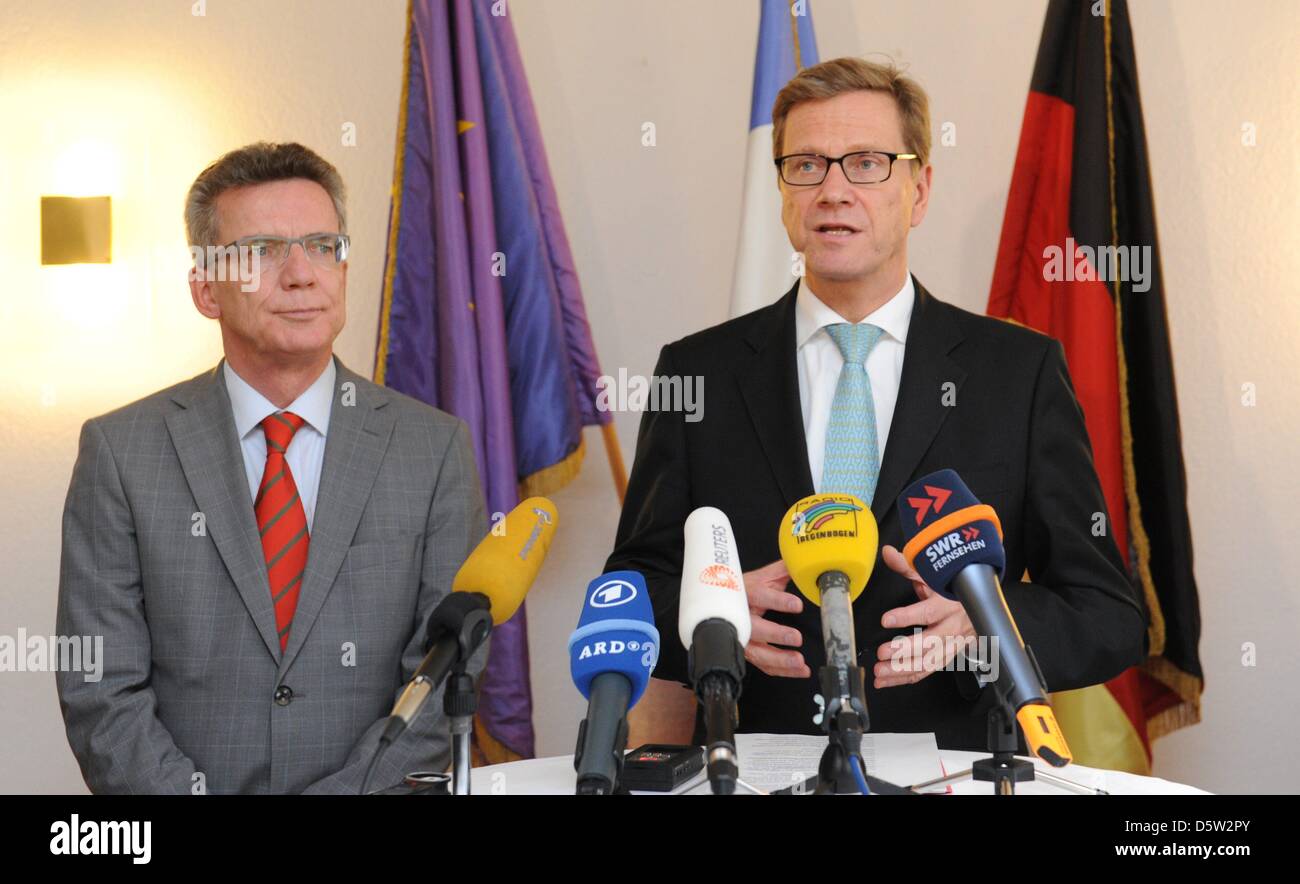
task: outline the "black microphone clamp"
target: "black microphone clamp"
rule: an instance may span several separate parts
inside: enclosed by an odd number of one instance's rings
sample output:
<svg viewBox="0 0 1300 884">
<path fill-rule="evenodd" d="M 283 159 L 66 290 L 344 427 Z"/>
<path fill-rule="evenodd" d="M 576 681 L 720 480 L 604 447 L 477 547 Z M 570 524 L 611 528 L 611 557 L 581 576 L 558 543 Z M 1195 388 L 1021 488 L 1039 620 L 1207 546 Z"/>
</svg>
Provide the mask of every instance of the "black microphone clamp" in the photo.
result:
<svg viewBox="0 0 1300 884">
<path fill-rule="evenodd" d="M 723 619 L 713 618 L 702 622 L 696 626 L 688 656 L 688 674 L 692 685 L 698 686 L 715 676 L 721 676 L 731 685 L 735 699 L 739 698 L 745 672 L 744 651 L 736 637 L 734 625 Z"/>
<path fill-rule="evenodd" d="M 855 731 L 860 734 L 869 730 L 869 717 L 864 700 L 864 669 L 859 666 L 844 668 L 827 665 L 819 668 L 820 684 L 824 705 L 821 717 L 821 729 L 828 734 L 835 731 Z"/>
<path fill-rule="evenodd" d="M 429 652 L 439 640 L 449 634 L 454 634 L 457 641 L 458 663 L 467 661 L 487 637 L 492 627 L 491 602 L 486 594 L 475 592 L 449 593 L 431 614 L 426 633 L 425 650 Z"/>
<path fill-rule="evenodd" d="M 688 657 L 688 673 L 703 711 L 707 739 L 706 758 L 709 779 L 715 794 L 733 794 L 738 776 L 738 762 L 735 744 L 735 730 L 738 725 L 738 700 L 741 694 L 745 668 L 743 647 L 739 643 L 734 625 L 723 618 L 713 618 L 700 622 L 695 628 Z"/>
</svg>

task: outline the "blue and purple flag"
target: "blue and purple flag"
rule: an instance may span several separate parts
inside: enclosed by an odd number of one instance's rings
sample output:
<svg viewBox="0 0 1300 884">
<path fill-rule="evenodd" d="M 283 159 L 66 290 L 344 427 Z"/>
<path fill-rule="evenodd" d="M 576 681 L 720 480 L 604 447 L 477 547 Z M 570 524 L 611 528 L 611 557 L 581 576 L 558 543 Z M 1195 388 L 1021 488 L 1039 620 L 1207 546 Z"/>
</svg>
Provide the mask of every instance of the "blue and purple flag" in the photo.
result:
<svg viewBox="0 0 1300 884">
<path fill-rule="evenodd" d="M 489 512 L 508 512 L 524 495 L 552 492 L 575 474 L 583 456 L 582 426 L 610 423 L 610 414 L 595 407 L 600 372 L 532 101 L 506 5 L 488 0 L 413 0 L 409 5 L 405 70 L 375 373 L 377 381 L 464 419 L 471 430 Z M 522 605 L 515 616 L 494 631 L 489 662 L 480 688 L 478 746 L 490 762 L 534 755 L 526 621 Z"/>
</svg>

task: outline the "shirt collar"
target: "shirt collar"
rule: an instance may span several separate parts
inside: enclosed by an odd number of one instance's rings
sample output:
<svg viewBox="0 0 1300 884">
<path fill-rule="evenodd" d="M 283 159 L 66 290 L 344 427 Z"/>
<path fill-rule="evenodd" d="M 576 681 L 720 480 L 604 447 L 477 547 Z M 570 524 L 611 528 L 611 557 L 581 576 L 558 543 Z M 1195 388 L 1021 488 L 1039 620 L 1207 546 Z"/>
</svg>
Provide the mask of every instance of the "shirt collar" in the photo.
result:
<svg viewBox="0 0 1300 884">
<path fill-rule="evenodd" d="M 268 416 L 281 410 L 274 405 L 236 373 L 227 361 L 223 361 L 223 372 L 230 400 L 238 438 L 243 439 Z M 326 435 L 331 410 L 336 373 L 335 360 L 331 358 L 321 375 L 296 399 L 285 409 L 301 417 L 324 437 Z"/>
<path fill-rule="evenodd" d="M 910 272 L 906 276 L 902 288 L 891 299 L 864 318 L 860 322 L 878 326 L 888 335 L 900 343 L 905 343 L 915 297 L 914 285 Z M 796 338 L 797 348 L 802 348 L 813 336 L 828 325 L 847 321 L 816 296 L 808 286 L 805 276 L 800 282 L 796 298 Z"/>
</svg>

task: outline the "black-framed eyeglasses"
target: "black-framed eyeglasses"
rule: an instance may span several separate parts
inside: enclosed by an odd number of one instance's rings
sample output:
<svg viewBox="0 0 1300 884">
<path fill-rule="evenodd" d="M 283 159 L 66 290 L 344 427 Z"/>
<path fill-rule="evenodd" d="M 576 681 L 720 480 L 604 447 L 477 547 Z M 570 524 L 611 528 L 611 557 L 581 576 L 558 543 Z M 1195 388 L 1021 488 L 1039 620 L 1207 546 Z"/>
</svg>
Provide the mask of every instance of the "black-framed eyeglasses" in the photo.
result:
<svg viewBox="0 0 1300 884">
<path fill-rule="evenodd" d="M 908 160 L 919 159 L 916 153 L 894 153 L 882 151 L 858 151 L 835 157 L 809 153 L 791 154 L 776 158 L 775 162 L 784 183 L 794 186 L 809 186 L 821 184 L 825 179 L 832 164 L 839 164 L 847 180 L 855 184 L 867 184 L 882 183 L 890 178 L 894 161 L 901 159 Z"/>
<path fill-rule="evenodd" d="M 318 232 L 295 238 L 258 234 L 242 237 L 223 247 L 227 249 L 234 248 L 239 250 L 238 254 L 243 258 L 246 249 L 248 258 L 256 260 L 265 266 L 277 267 L 286 260 L 293 244 L 299 244 L 309 260 L 318 265 L 332 267 L 346 260 L 350 244 L 350 236 L 340 233 Z"/>
</svg>

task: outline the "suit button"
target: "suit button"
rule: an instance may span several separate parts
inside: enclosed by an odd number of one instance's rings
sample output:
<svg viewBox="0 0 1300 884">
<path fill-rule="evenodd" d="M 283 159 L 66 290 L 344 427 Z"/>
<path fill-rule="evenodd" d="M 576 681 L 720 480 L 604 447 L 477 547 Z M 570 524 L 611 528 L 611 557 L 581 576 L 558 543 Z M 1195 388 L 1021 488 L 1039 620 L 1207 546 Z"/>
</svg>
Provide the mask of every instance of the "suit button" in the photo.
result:
<svg viewBox="0 0 1300 884">
<path fill-rule="evenodd" d="M 293 698 L 293 692 L 291 688 L 286 685 L 281 685 L 275 690 L 274 697 L 275 703 L 281 706 L 288 706 L 291 702 Z"/>
</svg>

